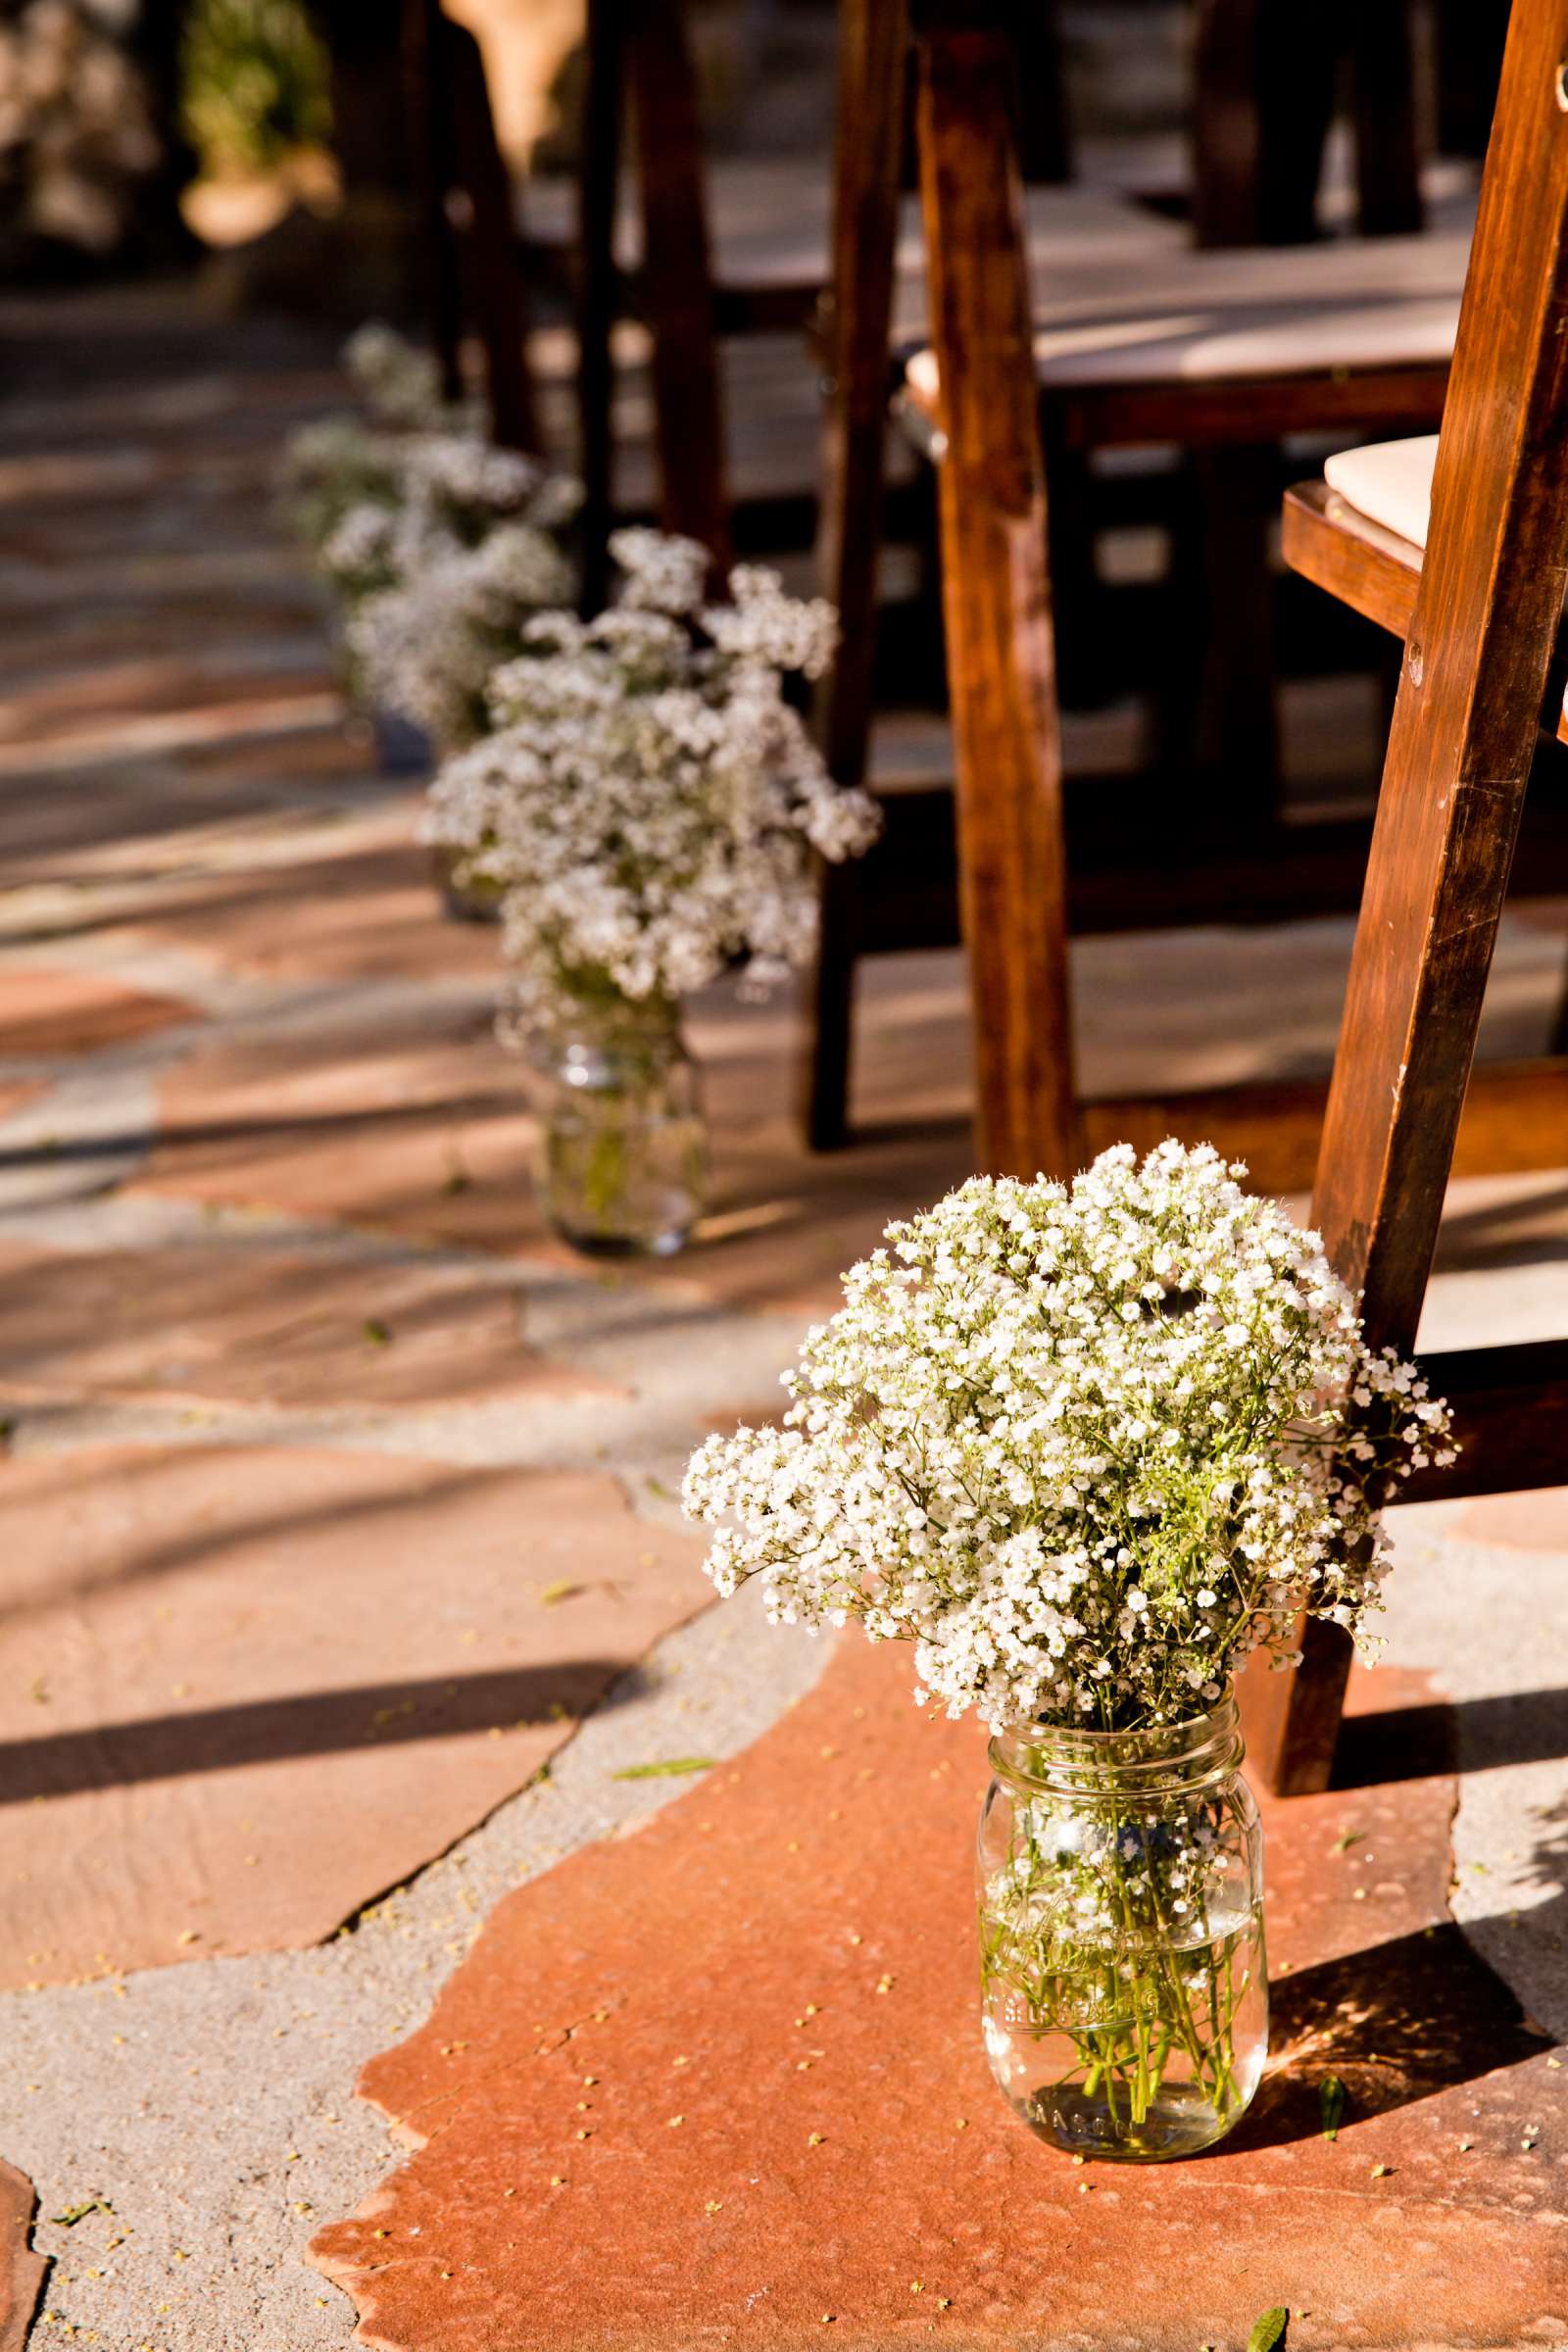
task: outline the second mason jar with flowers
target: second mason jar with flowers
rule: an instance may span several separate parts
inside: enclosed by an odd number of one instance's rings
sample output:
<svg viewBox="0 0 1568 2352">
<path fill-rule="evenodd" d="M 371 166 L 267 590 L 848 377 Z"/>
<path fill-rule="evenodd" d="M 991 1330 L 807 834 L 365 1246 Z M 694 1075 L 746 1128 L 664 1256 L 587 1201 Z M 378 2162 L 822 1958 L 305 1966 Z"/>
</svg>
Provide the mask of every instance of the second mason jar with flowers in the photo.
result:
<svg viewBox="0 0 1568 2352">
<path fill-rule="evenodd" d="M 704 1209 L 707 1186 L 708 1143 L 699 1073 L 683 1042 L 678 1005 L 662 997 L 631 1003 L 612 989 L 596 996 L 581 992 L 561 1004 L 554 1018 L 536 1033 L 530 1052 L 537 1093 L 539 1183 L 544 1209 L 555 1231 L 588 1255 L 667 1256 L 684 1247 Z"/>
<path fill-rule="evenodd" d="M 495 894 L 510 978 L 500 1033 L 547 1073 L 540 1151 L 545 1207 L 558 1232 L 589 1251 L 677 1250 L 692 1229 L 702 1199 L 702 1129 L 695 1075 L 679 1038 L 678 1008 L 690 995 L 746 966 L 756 982 L 808 960 L 815 938 L 818 858 L 842 859 L 868 846 L 880 821 L 866 795 L 834 784 L 787 688 L 789 679 L 819 677 L 833 651 L 837 622 L 829 607 L 787 597 L 776 575 L 746 565 L 729 573 L 727 599 L 709 598 L 710 553 L 693 541 L 631 528 L 611 538 L 622 584 L 616 604 L 586 622 L 567 610 L 535 615 L 520 631 L 519 652 L 488 680 L 489 734 L 444 763 L 431 789 L 424 833 L 462 889 Z"/>
</svg>

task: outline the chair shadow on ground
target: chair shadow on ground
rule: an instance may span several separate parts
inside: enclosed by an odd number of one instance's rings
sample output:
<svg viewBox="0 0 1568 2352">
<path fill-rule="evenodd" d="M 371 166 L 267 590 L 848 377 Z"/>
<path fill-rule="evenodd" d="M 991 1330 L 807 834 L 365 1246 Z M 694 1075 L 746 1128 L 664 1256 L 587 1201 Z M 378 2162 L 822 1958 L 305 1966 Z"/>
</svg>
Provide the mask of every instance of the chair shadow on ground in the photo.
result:
<svg viewBox="0 0 1568 2352">
<path fill-rule="evenodd" d="M 1552 2050 L 1554 2040 L 1527 2017 L 1509 1988 L 1473 1947 L 1456 1922 L 1448 1921 L 1276 1979 L 1270 1984 L 1270 2067 L 1251 2109 L 1224 2145 L 1238 2152 L 1309 2139 L 1322 2134 L 1321 2083 L 1333 2075 L 1346 2086 L 1348 2124 L 1378 2116 Z"/>
<path fill-rule="evenodd" d="M 1270 2066 L 1253 2107 L 1225 2144 L 1236 2149 L 1275 2146 L 1321 2134 L 1321 2082 L 1332 2074 L 1346 2086 L 1348 2122 L 1377 2116 L 1549 2052 L 1556 2045 L 1482 1954 L 1491 1921 L 1446 1921 L 1270 1980 Z M 1545 1899 L 1507 1912 L 1510 1936 L 1560 1950 L 1568 1924 L 1568 1806 L 1537 1819 L 1539 1824 L 1519 1875 L 1546 1892 Z M 1492 1753 L 1494 1764 L 1562 1753 L 1561 1692 L 1548 1691 L 1467 1703 L 1464 1712 L 1491 1716 L 1502 1709 L 1518 1735 L 1518 1753 Z M 1457 1716 L 1459 1709 L 1406 1709 L 1361 1720 L 1384 1726 L 1406 1715 Z M 1451 1722 L 1434 1729 L 1451 1747 L 1458 1728 Z M 1556 1739 L 1544 1745 L 1540 1729 L 1554 1714 Z"/>
<path fill-rule="evenodd" d="M 1335 1789 L 1348 1789 L 1433 1777 L 1459 1769 L 1472 1770 L 1560 1758 L 1568 1745 L 1568 1688 L 1553 1688 L 1452 1702 L 1437 1701 L 1346 1717 L 1341 1727 L 1332 1782 Z"/>
</svg>

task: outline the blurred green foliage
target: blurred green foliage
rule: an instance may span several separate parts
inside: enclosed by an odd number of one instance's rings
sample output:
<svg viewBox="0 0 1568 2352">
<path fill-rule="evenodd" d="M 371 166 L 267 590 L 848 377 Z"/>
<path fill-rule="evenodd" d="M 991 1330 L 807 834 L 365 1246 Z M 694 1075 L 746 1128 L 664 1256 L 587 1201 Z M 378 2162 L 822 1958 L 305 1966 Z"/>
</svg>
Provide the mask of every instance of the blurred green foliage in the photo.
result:
<svg viewBox="0 0 1568 2352">
<path fill-rule="evenodd" d="M 326 145 L 331 131 L 328 56 L 303 0 L 189 0 L 183 27 L 181 65 L 183 128 L 206 175 L 268 171 L 298 149 Z"/>
</svg>

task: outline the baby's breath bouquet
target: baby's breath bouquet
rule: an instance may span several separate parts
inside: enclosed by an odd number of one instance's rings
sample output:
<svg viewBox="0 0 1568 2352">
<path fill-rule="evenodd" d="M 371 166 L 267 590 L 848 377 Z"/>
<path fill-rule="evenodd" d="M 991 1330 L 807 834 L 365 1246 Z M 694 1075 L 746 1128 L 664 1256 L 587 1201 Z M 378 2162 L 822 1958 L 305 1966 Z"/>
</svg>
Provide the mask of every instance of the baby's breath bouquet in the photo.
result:
<svg viewBox="0 0 1568 2352">
<path fill-rule="evenodd" d="M 515 646 L 526 614 L 570 596 L 573 581 L 561 537 L 580 502 L 580 487 L 522 454 L 487 444 L 476 405 L 444 403 L 435 359 L 383 325 L 369 324 L 351 337 L 343 356 L 360 397 L 360 409 L 311 423 L 293 435 L 284 457 L 284 496 L 289 516 L 346 617 L 348 667 L 355 690 L 420 728 L 445 749 L 469 741 L 485 724 L 484 684 L 491 668 Z"/>
<path fill-rule="evenodd" d="M 356 599 L 347 629 L 350 653 L 373 700 L 424 731 L 443 757 L 474 742 L 489 726 L 488 682 L 495 668 L 516 650 L 530 616 L 571 595 L 574 575 L 559 535 L 578 504 L 578 487 L 511 451 L 445 444 L 409 451 L 404 508 L 388 515 L 358 509 L 346 516 L 324 553 L 326 565 L 374 565 L 374 584 Z M 447 501 L 430 493 L 433 482 L 449 485 L 460 475 L 466 491 L 465 516 L 489 515 L 488 526 L 469 540 L 452 522 Z"/>
<path fill-rule="evenodd" d="M 316 562 L 324 564 L 324 552 L 342 521 L 358 508 L 397 509 L 402 503 L 405 451 L 410 436 L 438 434 L 473 440 L 479 425 L 473 411 L 444 405 L 436 360 L 384 324 L 372 321 L 355 331 L 343 348 L 343 363 L 355 390 L 357 406 L 302 424 L 286 441 L 281 467 L 281 489 L 286 516 Z"/>
<path fill-rule="evenodd" d="M 1226 2130 L 1249 2098 L 1261 2063 L 1264 1984 L 1255 1812 L 1241 1783 L 1231 1675 L 1254 1649 L 1291 1666 L 1303 1615 L 1330 1617 L 1367 1644 L 1385 1556 L 1378 1512 L 1397 1479 L 1428 1460 L 1448 1461 L 1448 1415 L 1409 1364 L 1365 1345 L 1354 1301 L 1311 1235 L 1277 1205 L 1249 1196 L 1214 1151 L 1164 1144 L 1141 1161 L 1128 1146 L 1107 1152 L 1071 1185 L 976 1179 L 906 1224 L 847 1278 L 845 1307 L 808 1335 L 782 1428 L 710 1438 L 695 1454 L 685 1482 L 688 1511 L 717 1525 L 709 1567 L 721 1592 L 760 1579 L 772 1617 L 816 1628 L 857 1619 L 870 1638 L 912 1642 L 918 1697 L 989 1725 L 998 1776 L 982 1836 L 981 1929 L 990 2053 L 1009 2097 L 1044 2135 L 1094 2154 L 1176 2154 Z"/>
<path fill-rule="evenodd" d="M 623 584 L 616 604 L 588 622 L 564 610 L 535 615 L 523 628 L 521 652 L 489 679 L 492 732 L 441 767 L 430 794 L 425 837 L 453 860 L 457 882 L 500 895 L 511 985 L 502 1024 L 505 1039 L 549 1053 L 561 1084 L 545 1124 L 547 1200 L 556 1224 L 584 1247 L 674 1249 L 689 1228 L 700 1193 L 700 1123 L 689 1074 L 671 1097 L 681 1001 L 741 961 L 764 976 L 809 956 L 817 915 L 811 853 L 842 859 L 866 846 L 878 826 L 873 803 L 833 783 L 786 689 L 789 676 L 819 676 L 835 645 L 836 618 L 827 605 L 786 597 L 775 574 L 744 565 L 730 573 L 728 601 L 709 601 L 707 550 L 691 541 L 635 528 L 611 540 Z"/>
<path fill-rule="evenodd" d="M 768 970 L 796 962 L 810 952 L 816 911 L 809 851 L 839 860 L 866 847 L 879 821 L 867 796 L 836 787 L 784 688 L 789 674 L 817 678 L 833 654 L 837 620 L 828 605 L 786 597 L 775 574 L 747 565 L 730 573 L 728 602 L 707 599 L 708 552 L 692 540 L 628 528 L 611 540 L 623 582 L 618 603 L 586 623 L 564 610 L 537 614 L 524 626 L 521 655 L 495 671 L 488 688 L 494 732 L 439 772 L 430 795 L 426 836 L 463 860 L 463 874 L 502 891 L 515 1019 L 550 1019 L 571 999 L 681 1000 L 745 956 Z"/>
</svg>

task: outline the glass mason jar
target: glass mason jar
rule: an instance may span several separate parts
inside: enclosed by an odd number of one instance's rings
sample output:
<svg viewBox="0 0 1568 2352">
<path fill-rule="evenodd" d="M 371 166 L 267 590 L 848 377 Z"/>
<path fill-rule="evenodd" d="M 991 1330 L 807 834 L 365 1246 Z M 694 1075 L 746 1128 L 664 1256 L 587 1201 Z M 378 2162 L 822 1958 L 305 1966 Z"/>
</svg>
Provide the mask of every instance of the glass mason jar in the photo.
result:
<svg viewBox="0 0 1568 2352">
<path fill-rule="evenodd" d="M 984 2037 L 994 2076 L 1010 2105 L 1036 2134 L 1069 2153 L 1112 2161 L 1152 2161 L 1189 2155 L 1225 2135 L 1252 2100 L 1267 2050 L 1267 1983 L 1262 1905 L 1262 1836 L 1256 1805 L 1240 1771 L 1245 1751 L 1234 1697 L 1228 1695 L 1205 1714 L 1160 1729 L 1114 1733 L 1026 1726 L 996 1738 L 979 1837 L 979 1915 Z"/>
<path fill-rule="evenodd" d="M 551 1224 L 580 1250 L 601 1255 L 669 1255 L 684 1247 L 704 1207 L 707 1179 L 707 1140 L 699 1074 L 681 1039 L 678 1006 L 663 998 L 635 1002 L 617 996 L 569 1007 L 547 1037 L 536 1040 L 533 1060 L 544 1081 L 540 1145 L 542 1198 Z"/>
<path fill-rule="evenodd" d="M 494 924 L 501 923 L 504 893 L 500 885 L 481 876 L 466 874 L 467 854 L 444 845 L 436 845 L 431 852 L 432 872 L 446 917 L 455 921 Z"/>
</svg>

